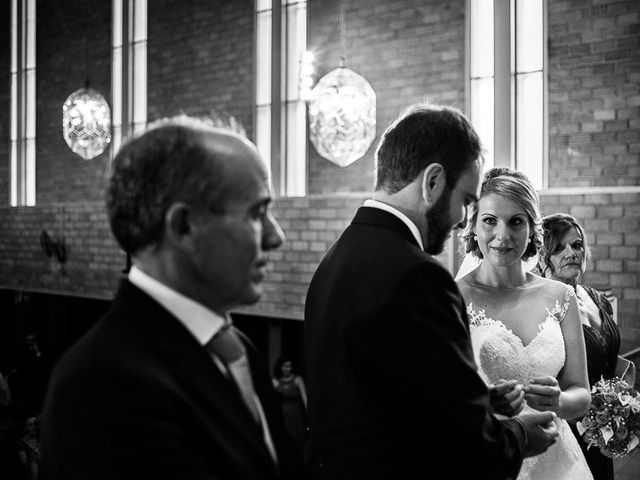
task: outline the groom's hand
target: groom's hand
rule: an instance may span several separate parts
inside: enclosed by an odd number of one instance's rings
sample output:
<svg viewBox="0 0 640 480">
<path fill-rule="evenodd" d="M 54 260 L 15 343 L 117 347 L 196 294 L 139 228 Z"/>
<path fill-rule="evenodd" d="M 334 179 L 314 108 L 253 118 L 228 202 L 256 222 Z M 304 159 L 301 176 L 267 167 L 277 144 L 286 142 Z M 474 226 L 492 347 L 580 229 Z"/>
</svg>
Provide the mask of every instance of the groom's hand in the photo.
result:
<svg viewBox="0 0 640 480">
<path fill-rule="evenodd" d="M 526 432 L 527 440 L 525 450 L 525 457 L 529 457 L 537 455 L 546 451 L 549 446 L 555 443 L 559 433 L 555 419 L 557 418 L 555 413 L 551 412 L 528 412 L 519 414 L 514 418 L 520 422 Z"/>
<path fill-rule="evenodd" d="M 515 380 L 508 380 L 500 379 L 494 384 L 489 386 L 490 402 L 494 412 L 510 417 L 519 414 L 524 405 L 524 394 L 523 386 Z"/>
</svg>

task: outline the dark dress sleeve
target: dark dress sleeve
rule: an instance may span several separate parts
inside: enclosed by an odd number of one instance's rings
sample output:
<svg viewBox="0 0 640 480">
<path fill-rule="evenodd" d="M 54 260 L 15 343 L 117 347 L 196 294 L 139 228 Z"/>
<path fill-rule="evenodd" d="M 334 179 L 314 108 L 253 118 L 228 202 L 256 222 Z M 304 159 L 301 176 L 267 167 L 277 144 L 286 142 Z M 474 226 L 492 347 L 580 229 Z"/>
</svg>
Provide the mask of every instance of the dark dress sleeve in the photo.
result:
<svg viewBox="0 0 640 480">
<path fill-rule="evenodd" d="M 612 305 L 603 293 L 591 287 L 584 287 L 587 292 L 598 308 L 602 325 L 601 337 L 591 328 L 583 326 L 587 356 L 588 372 L 589 382 L 592 387 L 602 377 L 606 379 L 612 378 L 615 374 L 616 364 L 620 346 L 620 331 L 613 317 L 613 312 Z"/>
<path fill-rule="evenodd" d="M 620 334 L 619 329 L 613 317 L 613 309 L 611 304 L 603 293 L 591 287 L 584 287 L 598 308 L 602 325 L 602 331 L 598 332 L 590 326 L 583 325 L 586 351 L 589 382 L 592 386 L 603 377 L 608 380 L 614 376 L 620 344 Z M 588 449 L 584 441 L 576 429 L 575 422 L 571 422 L 570 426 L 584 454 L 595 480 L 614 480 L 614 469 L 613 460 L 601 454 L 598 448 L 593 447 Z"/>
</svg>

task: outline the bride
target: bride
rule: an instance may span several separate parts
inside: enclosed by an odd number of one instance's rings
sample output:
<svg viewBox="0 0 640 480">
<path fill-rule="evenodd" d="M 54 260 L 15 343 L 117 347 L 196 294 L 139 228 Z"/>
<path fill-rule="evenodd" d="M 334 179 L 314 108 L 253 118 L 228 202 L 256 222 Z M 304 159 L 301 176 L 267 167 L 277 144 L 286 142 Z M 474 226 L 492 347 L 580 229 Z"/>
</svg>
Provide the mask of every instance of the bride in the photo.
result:
<svg viewBox="0 0 640 480">
<path fill-rule="evenodd" d="M 509 168 L 493 168 L 485 174 L 479 201 L 473 208 L 463 236 L 466 252 L 482 259 L 478 267 L 457 280 L 467 305 L 473 350 L 480 374 L 489 386 L 495 410 L 515 415 L 521 408 L 556 412 L 560 435 L 554 445 L 541 455 L 524 460 L 518 479 L 551 479 L 578 480 L 593 479 L 584 456 L 566 421 L 584 415 L 590 404 L 584 341 L 575 294 L 565 284 L 540 277 L 528 271 L 525 261 L 535 256 L 542 243 L 541 218 L 537 194 L 525 175 Z"/>
</svg>

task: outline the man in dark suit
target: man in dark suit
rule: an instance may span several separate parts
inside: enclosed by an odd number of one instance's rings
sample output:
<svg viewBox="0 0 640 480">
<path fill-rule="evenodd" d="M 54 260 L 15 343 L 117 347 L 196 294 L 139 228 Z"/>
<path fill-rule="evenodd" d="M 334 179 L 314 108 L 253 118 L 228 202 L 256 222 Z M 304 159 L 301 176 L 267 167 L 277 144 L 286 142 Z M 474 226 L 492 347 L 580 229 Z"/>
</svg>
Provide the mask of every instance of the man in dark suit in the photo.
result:
<svg viewBox="0 0 640 480">
<path fill-rule="evenodd" d="M 178 479 L 301 479 L 302 463 L 286 430 L 263 358 L 245 336 L 230 324 L 229 310 L 239 305 L 254 303 L 261 297 L 269 251 L 280 246 L 285 238 L 270 211 L 271 196 L 266 171 L 254 145 L 240 135 L 185 117 L 162 120 L 123 146 L 114 160 L 107 190 L 107 207 L 111 228 L 122 249 L 132 256 L 133 267 L 121 285 L 110 309 L 97 325 L 74 345 L 57 364 L 48 391 L 43 418 L 43 479 L 173 478 Z M 227 338 L 234 350 L 231 356 L 212 339 Z M 249 363 L 249 376 L 244 368 Z"/>
<path fill-rule="evenodd" d="M 429 254 L 440 254 L 452 229 L 464 225 L 467 206 L 478 198 L 482 166 L 480 141 L 469 122 L 459 111 L 448 107 L 416 105 L 404 112 L 384 133 L 376 152 L 377 182 L 373 198 L 358 210 L 352 222 L 326 254 L 311 281 L 305 305 L 305 347 L 310 429 L 306 460 L 314 479 L 493 479 L 516 478 L 524 457 L 542 453 L 558 436 L 549 412 L 500 421 L 491 414 L 488 390 L 477 373 L 473 357 L 464 302 L 451 274 Z"/>
</svg>

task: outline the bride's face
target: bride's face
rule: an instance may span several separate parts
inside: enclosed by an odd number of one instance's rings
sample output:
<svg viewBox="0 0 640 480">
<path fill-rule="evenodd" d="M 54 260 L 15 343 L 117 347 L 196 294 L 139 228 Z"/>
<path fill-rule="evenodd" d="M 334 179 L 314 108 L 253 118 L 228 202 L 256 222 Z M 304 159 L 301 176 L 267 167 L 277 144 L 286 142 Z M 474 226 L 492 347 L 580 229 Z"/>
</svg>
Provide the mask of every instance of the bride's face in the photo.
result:
<svg viewBox="0 0 640 480">
<path fill-rule="evenodd" d="M 512 200 L 496 194 L 489 194 L 478 201 L 478 213 L 474 231 L 477 237 L 477 242 L 485 260 L 496 266 L 505 266 L 520 262 L 522 256 L 526 249 L 529 240 L 530 232 L 529 220 L 525 210 Z"/>
</svg>

